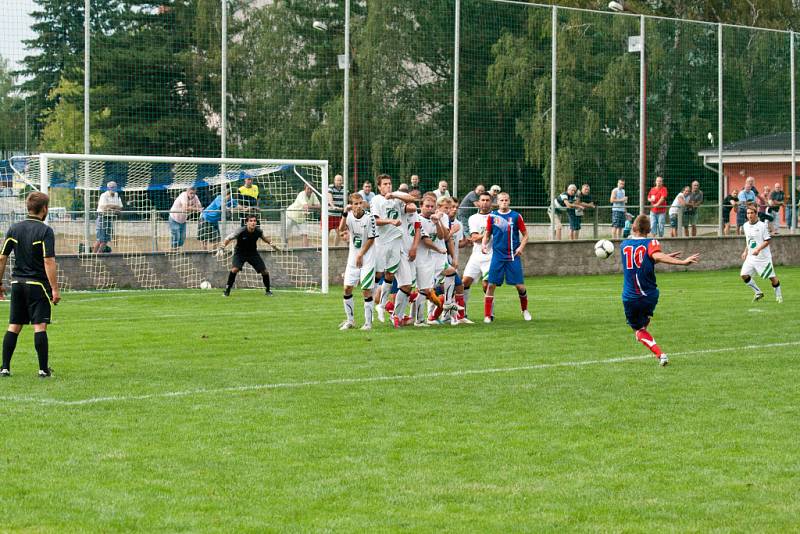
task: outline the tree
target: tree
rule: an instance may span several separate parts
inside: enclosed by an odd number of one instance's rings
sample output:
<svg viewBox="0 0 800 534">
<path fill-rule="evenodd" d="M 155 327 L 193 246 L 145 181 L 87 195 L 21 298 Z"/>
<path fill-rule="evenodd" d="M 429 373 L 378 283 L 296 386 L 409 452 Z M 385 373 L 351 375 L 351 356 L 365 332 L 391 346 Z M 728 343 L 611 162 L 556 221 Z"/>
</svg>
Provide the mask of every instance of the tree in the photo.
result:
<svg viewBox="0 0 800 534">
<path fill-rule="evenodd" d="M 0 124 L 5 125 L 0 131 L 0 159 L 7 159 L 15 152 L 22 151 L 25 146 L 25 120 L 24 99 L 19 95 L 14 86 L 14 80 L 9 70 L 7 61 L 0 56 Z"/>
</svg>

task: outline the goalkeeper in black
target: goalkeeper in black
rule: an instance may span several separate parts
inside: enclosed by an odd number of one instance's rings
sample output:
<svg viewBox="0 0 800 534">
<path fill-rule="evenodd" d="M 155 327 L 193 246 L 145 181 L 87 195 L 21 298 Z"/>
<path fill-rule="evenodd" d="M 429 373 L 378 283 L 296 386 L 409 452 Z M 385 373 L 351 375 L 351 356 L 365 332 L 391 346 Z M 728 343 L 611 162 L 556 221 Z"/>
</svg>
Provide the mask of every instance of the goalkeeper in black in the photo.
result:
<svg viewBox="0 0 800 534">
<path fill-rule="evenodd" d="M 52 372 L 48 365 L 49 355 L 48 339 L 46 329 L 51 320 L 51 309 L 60 299 L 57 281 L 57 268 L 55 260 L 55 239 L 53 230 L 44 222 L 48 213 L 49 196 L 40 192 L 32 192 L 27 196 L 26 203 L 28 214 L 25 220 L 12 225 L 8 231 L 0 252 L 0 281 L 5 271 L 9 255 L 13 252 L 15 256 L 11 285 L 10 320 L 2 345 L 2 365 L 0 377 L 10 377 L 10 364 L 20 332 L 25 324 L 32 324 L 34 331 L 34 343 L 39 362 L 39 378 L 49 378 Z M 6 287 L 0 282 L 0 299 L 5 298 Z"/>
<path fill-rule="evenodd" d="M 257 216 L 248 214 L 245 221 L 245 225 L 226 237 L 222 245 L 223 250 L 231 241 L 236 241 L 232 262 L 232 265 L 224 292 L 224 296 L 229 297 L 237 274 L 243 267 L 245 263 L 249 263 L 262 277 L 266 296 L 273 296 L 270 287 L 270 277 L 265 264 L 257 249 L 258 239 L 262 240 L 274 249 L 277 249 L 266 237 L 260 227 L 257 226 Z"/>
</svg>

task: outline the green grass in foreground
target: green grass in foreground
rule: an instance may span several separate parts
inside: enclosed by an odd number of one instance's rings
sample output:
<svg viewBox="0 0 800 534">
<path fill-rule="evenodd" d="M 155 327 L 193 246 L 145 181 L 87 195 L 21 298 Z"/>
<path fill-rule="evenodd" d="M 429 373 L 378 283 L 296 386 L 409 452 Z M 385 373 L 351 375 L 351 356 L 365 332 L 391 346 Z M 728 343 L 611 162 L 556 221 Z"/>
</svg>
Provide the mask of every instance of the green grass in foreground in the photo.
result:
<svg viewBox="0 0 800 534">
<path fill-rule="evenodd" d="M 0 472 L 1 531 L 396 531 L 628 530 L 633 531 L 788 531 L 798 529 L 800 490 L 798 369 L 800 268 L 779 267 L 786 302 L 777 306 L 771 292 L 757 305 L 735 272 L 660 274 L 662 296 L 651 331 L 673 360 L 668 368 L 660 369 L 623 323 L 619 276 L 528 279 L 534 322 L 522 322 L 513 290 L 499 289 L 496 324 L 437 328 L 338 332 L 343 313 L 338 287 L 328 297 L 283 291 L 270 300 L 257 291 L 235 291 L 229 300 L 212 291 L 66 294 L 49 332 L 55 378 L 38 381 L 31 330 L 23 331 L 12 368 L 14 377 L 0 381 L 0 417 L 4 447 Z M 481 299 L 473 297 L 470 309 L 479 320 Z"/>
</svg>

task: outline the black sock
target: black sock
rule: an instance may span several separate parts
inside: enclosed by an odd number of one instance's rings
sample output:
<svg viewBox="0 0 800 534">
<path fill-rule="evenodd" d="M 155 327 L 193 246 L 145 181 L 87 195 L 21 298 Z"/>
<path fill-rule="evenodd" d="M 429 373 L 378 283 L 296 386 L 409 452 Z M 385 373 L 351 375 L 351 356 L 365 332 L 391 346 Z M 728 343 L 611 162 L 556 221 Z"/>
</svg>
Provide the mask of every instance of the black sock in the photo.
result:
<svg viewBox="0 0 800 534">
<path fill-rule="evenodd" d="M 266 290 L 266 291 L 270 291 L 270 278 L 269 273 L 266 271 L 262 273 L 262 278 L 264 286 Z"/>
<path fill-rule="evenodd" d="M 10 362 L 16 347 L 18 337 L 18 333 L 14 333 L 10 331 L 6 331 L 3 341 L 2 364 L 2 368 L 10 370 Z"/>
<path fill-rule="evenodd" d="M 48 370 L 49 349 L 48 338 L 46 330 L 41 332 L 35 332 L 34 337 L 34 344 L 38 357 L 40 370 Z"/>
<path fill-rule="evenodd" d="M 227 288 L 231 289 L 233 285 L 237 274 L 234 272 L 229 272 L 227 283 Z"/>
</svg>

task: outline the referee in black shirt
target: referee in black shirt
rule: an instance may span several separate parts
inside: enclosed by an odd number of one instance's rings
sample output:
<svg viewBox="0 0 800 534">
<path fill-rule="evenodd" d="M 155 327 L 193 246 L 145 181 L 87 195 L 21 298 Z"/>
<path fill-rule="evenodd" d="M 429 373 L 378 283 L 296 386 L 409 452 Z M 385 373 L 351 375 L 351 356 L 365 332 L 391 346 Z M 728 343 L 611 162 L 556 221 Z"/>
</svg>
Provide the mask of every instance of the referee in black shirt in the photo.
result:
<svg viewBox="0 0 800 534">
<path fill-rule="evenodd" d="M 34 324 L 34 343 L 39 362 L 39 377 L 44 378 L 50 377 L 52 372 L 48 365 L 48 339 L 46 329 L 51 320 L 51 307 L 60 301 L 57 279 L 57 268 L 55 258 L 55 239 L 53 229 L 44 223 L 48 213 L 49 196 L 40 192 L 31 192 L 26 199 L 28 214 L 25 220 L 12 225 L 8 231 L 0 253 L 0 299 L 5 298 L 5 288 L 1 281 L 10 253 L 15 252 L 15 263 L 12 273 L 9 327 L 3 339 L 1 378 L 10 376 L 10 364 L 19 334 L 25 324 Z"/>
<path fill-rule="evenodd" d="M 272 296 L 269 273 L 263 260 L 257 250 L 257 244 L 259 239 L 270 245 L 274 249 L 278 250 L 264 235 L 262 230 L 257 225 L 257 217 L 253 215 L 246 215 L 245 226 L 241 227 L 225 239 L 222 245 L 223 250 L 231 241 L 236 241 L 231 268 L 224 293 L 225 298 L 229 296 L 238 272 L 242 269 L 245 263 L 249 263 L 262 277 L 267 296 Z"/>
</svg>

